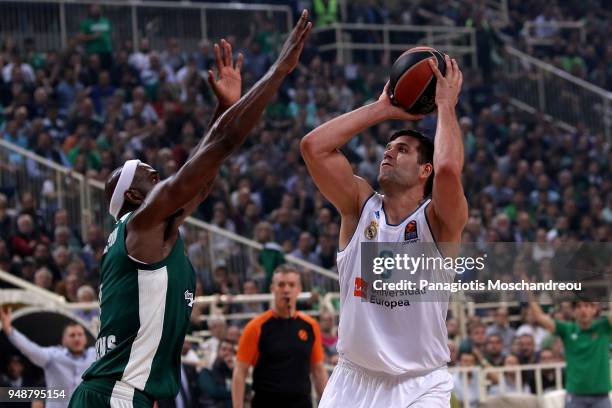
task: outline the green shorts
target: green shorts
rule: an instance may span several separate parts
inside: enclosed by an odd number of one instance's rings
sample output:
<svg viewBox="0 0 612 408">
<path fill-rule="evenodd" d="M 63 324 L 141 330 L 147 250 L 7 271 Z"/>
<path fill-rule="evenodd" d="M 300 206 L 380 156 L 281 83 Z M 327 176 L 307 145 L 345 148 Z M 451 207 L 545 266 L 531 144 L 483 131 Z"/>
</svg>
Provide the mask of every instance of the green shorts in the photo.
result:
<svg viewBox="0 0 612 408">
<path fill-rule="evenodd" d="M 82 382 L 73 393 L 68 408 L 152 408 L 154 404 L 153 400 L 141 391 L 134 388 L 124 383 L 109 379 L 90 379 Z"/>
</svg>

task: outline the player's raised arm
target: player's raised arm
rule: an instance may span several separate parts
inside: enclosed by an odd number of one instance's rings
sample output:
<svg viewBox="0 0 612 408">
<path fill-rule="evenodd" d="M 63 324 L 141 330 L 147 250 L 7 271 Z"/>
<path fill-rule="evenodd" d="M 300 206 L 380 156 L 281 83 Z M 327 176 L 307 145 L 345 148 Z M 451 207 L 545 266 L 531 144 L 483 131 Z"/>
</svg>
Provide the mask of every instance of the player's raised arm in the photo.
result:
<svg viewBox="0 0 612 408">
<path fill-rule="evenodd" d="M 441 242 L 454 242 L 458 241 L 468 216 L 467 203 L 461 181 L 461 176 L 464 160 L 464 151 L 461 131 L 455 112 L 455 108 L 461 88 L 463 76 L 455 60 L 445 55 L 445 60 L 447 69 L 446 76 L 443 76 L 434 62 L 430 59 L 429 64 L 437 79 L 436 100 L 438 118 L 433 161 L 435 175 L 433 184 L 432 199 L 433 221 L 437 240 Z"/>
<path fill-rule="evenodd" d="M 338 150 L 354 136 L 366 129 L 383 121 L 392 119 L 409 120 L 419 120 L 422 116 L 409 114 L 391 104 L 385 88 L 378 101 L 372 103 L 342 115 L 318 127 L 305 136 L 301 142 L 301 151 L 309 171 L 321 193 L 340 211 L 343 217 L 352 216 L 358 217 L 362 202 L 371 194 L 372 189 L 365 180 L 354 175 L 350 164 L 346 157 Z"/>
<path fill-rule="evenodd" d="M 278 58 L 262 79 L 255 84 L 252 89 L 220 116 L 198 145 L 194 154 L 174 176 L 156 185 L 136 214 L 132 222 L 140 223 L 139 220 L 148 225 L 161 222 L 180 212 L 182 217 L 186 205 L 195 198 L 205 198 L 223 160 L 242 145 L 249 133 L 258 122 L 268 102 L 277 91 L 285 78 L 296 66 L 312 26 L 308 19 L 308 12 L 305 10 L 283 46 Z"/>
</svg>

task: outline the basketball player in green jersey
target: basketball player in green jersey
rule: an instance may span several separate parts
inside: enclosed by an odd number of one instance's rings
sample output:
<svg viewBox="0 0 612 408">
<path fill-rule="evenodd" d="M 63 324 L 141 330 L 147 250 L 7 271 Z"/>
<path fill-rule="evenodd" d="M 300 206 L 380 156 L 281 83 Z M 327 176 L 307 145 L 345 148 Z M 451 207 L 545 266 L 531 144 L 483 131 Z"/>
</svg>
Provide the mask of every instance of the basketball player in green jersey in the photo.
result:
<svg viewBox="0 0 612 408">
<path fill-rule="evenodd" d="M 83 380 L 72 396 L 69 407 L 153 407 L 154 401 L 175 396 L 179 389 L 180 355 L 194 300 L 195 276 L 179 234 L 179 225 L 207 196 L 223 161 L 243 144 L 248 134 L 257 123 L 267 104 L 277 91 L 286 76 L 296 67 L 306 39 L 312 28 L 305 10 L 286 41 L 276 61 L 260 81 L 239 100 L 241 82 L 239 73 L 242 57 L 233 65 L 230 45 L 223 40 L 222 49 L 214 47 L 220 76 L 216 81 L 211 73 L 211 86 L 219 98 L 218 117 L 184 166 L 173 176 L 163 181 L 152 167 L 131 159 L 109 177 L 105 192 L 110 201 L 110 212 L 118 222 L 109 237 L 101 263 L 101 326 L 96 345 L 98 360 L 83 374 Z"/>
</svg>

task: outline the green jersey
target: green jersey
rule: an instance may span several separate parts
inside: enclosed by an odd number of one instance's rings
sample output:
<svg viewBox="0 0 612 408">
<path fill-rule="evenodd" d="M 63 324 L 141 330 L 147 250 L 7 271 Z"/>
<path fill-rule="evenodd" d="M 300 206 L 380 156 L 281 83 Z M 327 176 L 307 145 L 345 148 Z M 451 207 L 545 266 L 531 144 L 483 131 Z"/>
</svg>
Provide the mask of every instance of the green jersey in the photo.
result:
<svg viewBox="0 0 612 408">
<path fill-rule="evenodd" d="M 610 375 L 609 342 L 612 331 L 608 318 L 600 318 L 593 321 L 590 328 L 583 330 L 576 322 L 564 322 L 555 320 L 555 334 L 559 336 L 563 342 L 567 364 L 566 371 L 567 382 L 566 387 L 567 391 L 579 395 L 607 394 L 611 390 Z"/>
<path fill-rule="evenodd" d="M 88 54 L 108 53 L 112 52 L 111 32 L 112 28 L 110 20 L 106 18 L 102 17 L 96 20 L 88 18 L 80 23 L 80 29 L 82 33 L 90 35 L 96 33 L 100 35 L 98 38 L 87 41 L 85 46 Z"/>
<path fill-rule="evenodd" d="M 101 326 L 96 343 L 97 359 L 83 375 L 84 380 L 102 378 L 126 383 L 157 400 L 175 396 L 179 389 L 179 377 L 182 347 L 190 319 L 194 300 L 195 274 L 192 266 L 186 255 L 182 238 L 178 238 L 169 255 L 162 261 L 152 264 L 141 263 L 128 255 L 125 244 L 126 226 L 132 213 L 128 213 L 119 220 L 109 237 L 101 262 L 101 284 L 100 288 Z"/>
</svg>

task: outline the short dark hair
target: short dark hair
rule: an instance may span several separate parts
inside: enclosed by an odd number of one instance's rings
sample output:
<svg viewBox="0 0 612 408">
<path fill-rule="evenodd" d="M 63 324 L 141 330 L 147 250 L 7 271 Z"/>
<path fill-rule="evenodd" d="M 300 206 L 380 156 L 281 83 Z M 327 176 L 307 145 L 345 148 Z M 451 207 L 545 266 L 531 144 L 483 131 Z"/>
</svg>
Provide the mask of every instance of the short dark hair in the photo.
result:
<svg viewBox="0 0 612 408">
<path fill-rule="evenodd" d="M 403 129 L 393 132 L 389 139 L 390 142 L 402 136 L 411 137 L 416 139 L 419 141 L 418 152 L 418 157 L 417 159 L 419 164 L 431 163 L 433 168 L 434 144 L 432 140 L 420 132 L 412 129 Z M 432 168 L 432 172 L 426 181 L 424 188 L 424 197 L 427 197 L 431 195 L 433 187 L 434 173 Z"/>
<path fill-rule="evenodd" d="M 224 343 L 229 344 L 233 347 L 237 346 L 236 345 L 236 342 L 230 338 L 224 337 L 219 341 L 218 350 L 222 345 Z"/>
<path fill-rule="evenodd" d="M 583 298 L 579 297 L 579 298 L 572 301 L 572 307 L 575 308 L 581 303 L 585 303 L 590 304 L 596 307 L 597 307 L 597 304 L 592 299 L 588 298 Z"/>
<path fill-rule="evenodd" d="M 470 350 L 463 350 L 465 351 L 461 351 L 458 355 L 458 360 L 460 360 L 463 355 L 469 355 L 475 358 L 476 360 L 476 356 L 474 352 Z"/>
</svg>

